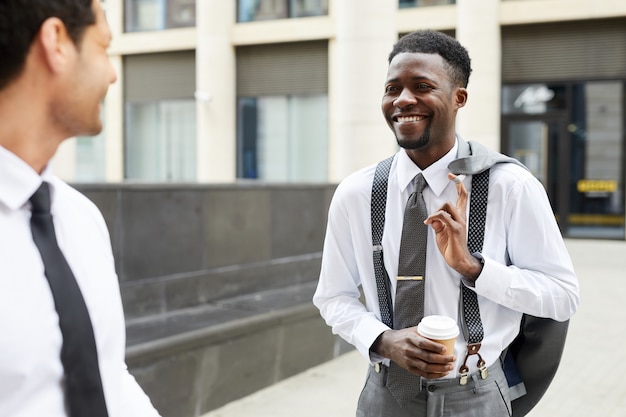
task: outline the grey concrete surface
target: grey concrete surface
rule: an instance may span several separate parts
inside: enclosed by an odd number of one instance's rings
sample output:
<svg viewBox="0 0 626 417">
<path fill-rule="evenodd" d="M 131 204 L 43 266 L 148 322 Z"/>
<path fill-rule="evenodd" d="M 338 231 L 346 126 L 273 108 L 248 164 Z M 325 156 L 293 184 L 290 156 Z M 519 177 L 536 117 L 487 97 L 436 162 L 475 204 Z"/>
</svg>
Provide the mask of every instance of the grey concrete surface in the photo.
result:
<svg viewBox="0 0 626 417">
<path fill-rule="evenodd" d="M 553 383 L 541 402 L 528 416 L 533 417 L 552 417 L 557 416 L 580 417 L 600 416 L 605 417 L 626 417 L 626 350 L 624 346 L 626 339 L 625 325 L 626 319 L 626 241 L 567 240 L 567 244 L 581 284 L 581 303 L 578 311 L 571 321 L 567 344 L 561 365 Z M 362 387 L 367 366 L 365 360 L 353 351 L 324 364 L 318 366 L 208 413 L 203 417 L 319 417 L 340 417 L 353 416 L 357 399 Z"/>
</svg>

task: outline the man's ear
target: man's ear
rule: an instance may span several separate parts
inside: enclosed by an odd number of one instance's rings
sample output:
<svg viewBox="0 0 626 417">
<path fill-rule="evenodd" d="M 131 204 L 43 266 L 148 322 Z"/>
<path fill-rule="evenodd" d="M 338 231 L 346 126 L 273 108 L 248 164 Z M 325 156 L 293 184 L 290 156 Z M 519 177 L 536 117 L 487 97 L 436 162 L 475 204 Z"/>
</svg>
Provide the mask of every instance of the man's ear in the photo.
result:
<svg viewBox="0 0 626 417">
<path fill-rule="evenodd" d="M 468 93 L 466 88 L 460 87 L 456 89 L 455 96 L 455 103 L 457 107 L 457 109 L 464 107 L 467 102 L 468 97 Z"/>
<path fill-rule="evenodd" d="M 64 23 L 59 18 L 52 17 L 45 20 L 41 26 L 35 42 L 39 42 L 44 60 L 51 71 L 57 73 L 63 71 L 70 57 L 75 51 L 75 47 L 73 42 L 68 33 Z"/>
</svg>

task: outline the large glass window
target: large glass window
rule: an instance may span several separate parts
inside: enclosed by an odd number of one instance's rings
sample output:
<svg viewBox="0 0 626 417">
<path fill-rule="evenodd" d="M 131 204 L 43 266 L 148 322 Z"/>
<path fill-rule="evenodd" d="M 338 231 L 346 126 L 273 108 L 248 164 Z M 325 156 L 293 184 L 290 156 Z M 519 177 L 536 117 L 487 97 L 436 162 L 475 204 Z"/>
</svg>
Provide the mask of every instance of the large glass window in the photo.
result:
<svg viewBox="0 0 626 417">
<path fill-rule="evenodd" d="M 611 237 L 624 238 L 624 145 L 624 82 L 590 82 L 573 85 L 573 114 L 572 123 L 568 124 L 567 129 L 571 136 L 572 150 L 571 154 L 572 172 L 576 180 L 570 203 L 571 235 L 585 237 Z"/>
<path fill-rule="evenodd" d="M 545 186 L 557 219 L 564 234 L 569 237 L 602 238 L 614 238 L 623 239 L 625 235 L 625 186 L 624 182 L 626 141 L 624 121 L 626 117 L 625 83 L 621 80 L 608 81 L 567 82 L 548 84 L 504 85 L 502 92 L 503 120 L 503 151 L 522 161 Z"/>
<path fill-rule="evenodd" d="M 239 107 L 238 134 L 238 174 L 239 178 L 254 178 L 268 181 L 291 182 L 326 182 L 328 175 L 328 100 L 326 94 L 311 95 L 277 96 L 240 98 L 238 103 Z"/>
<path fill-rule="evenodd" d="M 101 132 L 99 135 L 92 137 L 76 137 L 76 161 L 75 182 L 100 182 L 105 181 L 105 141 L 104 136 Z"/>
<path fill-rule="evenodd" d="M 100 182 L 105 181 L 106 177 L 105 168 L 105 130 L 106 126 L 104 116 L 105 116 L 104 107 L 102 105 L 100 115 L 103 126 L 102 132 L 95 136 L 80 136 L 76 138 L 76 168 L 74 181 L 79 182 Z"/>
<path fill-rule="evenodd" d="M 190 27 L 195 26 L 196 0 L 125 0 L 125 30 L 128 32 L 162 30 L 171 28 Z"/>
<path fill-rule="evenodd" d="M 399 0 L 399 8 L 421 7 L 455 4 L 455 0 Z"/>
<path fill-rule="evenodd" d="M 126 179 L 159 182 L 183 182 L 196 181 L 196 133 L 195 100 L 163 100 L 161 101 L 128 103 L 126 107 L 126 128 L 125 175 Z"/>
<path fill-rule="evenodd" d="M 290 18 L 328 15 L 328 0 L 238 0 L 238 22 L 244 22 Z"/>
<path fill-rule="evenodd" d="M 520 85 L 514 85 L 504 86 L 502 90 L 502 112 L 507 115 L 512 114 L 540 114 L 552 112 L 562 111 L 566 109 L 566 86 L 563 84 L 522 84 Z"/>
</svg>

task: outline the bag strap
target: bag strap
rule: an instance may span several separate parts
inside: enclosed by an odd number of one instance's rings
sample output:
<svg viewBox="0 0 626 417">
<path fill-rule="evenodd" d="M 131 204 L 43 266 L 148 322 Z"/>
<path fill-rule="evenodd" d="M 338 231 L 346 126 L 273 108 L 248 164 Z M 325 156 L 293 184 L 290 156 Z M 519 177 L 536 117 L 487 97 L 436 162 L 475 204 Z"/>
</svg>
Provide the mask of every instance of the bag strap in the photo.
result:
<svg viewBox="0 0 626 417">
<path fill-rule="evenodd" d="M 382 238 L 384 227 L 388 185 L 388 178 L 393 158 L 393 156 L 378 163 L 375 173 L 372 187 L 371 200 L 371 223 L 374 269 L 377 287 L 377 291 L 382 322 L 393 329 L 393 315 L 390 285 L 390 281 L 384 265 L 383 255 Z"/>
</svg>

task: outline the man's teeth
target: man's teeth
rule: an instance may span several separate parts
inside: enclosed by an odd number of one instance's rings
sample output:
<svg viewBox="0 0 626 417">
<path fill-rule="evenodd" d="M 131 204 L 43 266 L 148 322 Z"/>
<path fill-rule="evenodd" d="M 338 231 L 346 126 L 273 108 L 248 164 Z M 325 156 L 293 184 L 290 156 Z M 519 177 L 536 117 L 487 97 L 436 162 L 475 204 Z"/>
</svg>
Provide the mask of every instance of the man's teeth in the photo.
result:
<svg viewBox="0 0 626 417">
<path fill-rule="evenodd" d="M 401 123 L 406 122 L 415 122 L 420 121 L 425 119 L 425 117 L 423 116 L 405 116 L 403 117 L 399 117 L 398 116 L 397 121 Z"/>
</svg>

